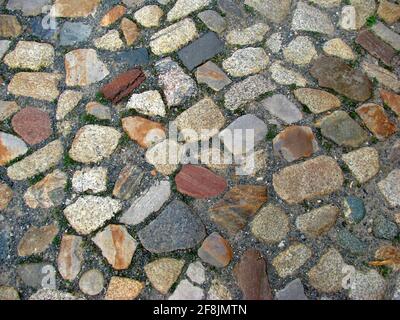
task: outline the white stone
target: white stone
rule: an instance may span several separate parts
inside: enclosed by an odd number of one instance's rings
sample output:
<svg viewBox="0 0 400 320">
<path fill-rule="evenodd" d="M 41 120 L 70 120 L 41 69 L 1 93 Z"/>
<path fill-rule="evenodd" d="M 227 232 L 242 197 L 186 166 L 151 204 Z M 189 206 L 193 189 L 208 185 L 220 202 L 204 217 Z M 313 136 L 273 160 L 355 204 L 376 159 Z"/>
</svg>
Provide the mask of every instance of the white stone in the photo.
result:
<svg viewBox="0 0 400 320">
<path fill-rule="evenodd" d="M 93 193 L 99 193 L 103 192 L 107 190 L 107 168 L 101 167 L 97 167 L 89 168 L 91 167 L 86 167 L 81 170 L 76 171 L 73 176 L 72 181 L 72 186 L 75 192 L 80 193 L 89 191 Z"/>
<path fill-rule="evenodd" d="M 201 262 L 200 261 L 196 261 L 196 262 L 190 264 L 186 272 L 186 274 L 191 281 L 195 283 L 200 285 L 204 283 L 206 280 L 205 269 Z"/>
<path fill-rule="evenodd" d="M 140 113 L 147 115 L 154 116 L 158 115 L 164 117 L 166 114 L 165 105 L 159 92 L 155 90 L 148 91 L 138 94 L 133 94 L 130 99 L 127 105 L 127 109 L 134 109 Z"/>
</svg>

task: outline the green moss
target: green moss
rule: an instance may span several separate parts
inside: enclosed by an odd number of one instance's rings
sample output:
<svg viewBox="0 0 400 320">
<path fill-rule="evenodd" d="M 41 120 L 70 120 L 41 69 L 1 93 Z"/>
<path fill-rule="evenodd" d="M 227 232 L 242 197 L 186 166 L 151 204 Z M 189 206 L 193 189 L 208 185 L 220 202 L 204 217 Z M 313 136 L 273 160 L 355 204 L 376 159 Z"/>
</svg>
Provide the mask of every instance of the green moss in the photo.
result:
<svg viewBox="0 0 400 320">
<path fill-rule="evenodd" d="M 373 26 L 378 22 L 377 17 L 376 15 L 371 15 L 373 16 L 368 17 L 366 21 L 366 26 L 370 28 L 371 27 Z"/>
<path fill-rule="evenodd" d="M 92 115 L 88 114 L 84 113 L 86 114 L 81 115 L 80 120 L 81 122 L 85 124 L 100 125 L 107 125 L 111 122 L 108 120 L 101 120 Z"/>
<path fill-rule="evenodd" d="M 277 125 L 271 125 L 270 124 L 269 129 L 266 135 L 266 139 L 269 141 L 271 141 L 276 137 L 279 132 L 278 133 L 278 129 Z"/>
<path fill-rule="evenodd" d="M 43 174 L 39 174 L 35 176 L 28 179 L 30 185 L 34 185 L 43 179 L 46 176 Z"/>
<path fill-rule="evenodd" d="M 97 92 L 95 98 L 96 101 L 102 104 L 107 104 L 108 102 L 108 100 L 104 97 L 103 93 L 99 92 Z"/>
<path fill-rule="evenodd" d="M 64 168 L 68 168 L 76 166 L 78 163 L 71 158 L 68 153 L 65 153 L 64 155 L 63 162 Z"/>
</svg>

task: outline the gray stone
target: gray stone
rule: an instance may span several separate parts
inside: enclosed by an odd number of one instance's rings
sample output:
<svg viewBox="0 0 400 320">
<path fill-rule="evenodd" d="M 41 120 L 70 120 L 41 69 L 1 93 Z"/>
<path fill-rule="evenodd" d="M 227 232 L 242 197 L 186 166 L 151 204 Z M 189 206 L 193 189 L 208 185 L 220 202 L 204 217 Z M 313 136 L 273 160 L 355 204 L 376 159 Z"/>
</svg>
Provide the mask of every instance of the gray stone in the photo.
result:
<svg viewBox="0 0 400 320">
<path fill-rule="evenodd" d="M 229 32 L 226 36 L 226 40 L 228 44 L 234 45 L 238 45 L 242 46 L 254 44 L 263 41 L 265 34 L 270 30 L 269 26 L 263 23 L 258 23 L 244 29 L 236 29 Z"/>
<path fill-rule="evenodd" d="M 190 264 L 186 272 L 186 274 L 190 280 L 194 283 L 201 285 L 202 284 L 206 281 L 205 269 L 201 262 L 200 261 L 196 261 L 196 262 Z"/>
<path fill-rule="evenodd" d="M 31 31 L 32 35 L 40 39 L 44 40 L 53 41 L 57 40 L 57 38 L 59 34 L 59 29 L 49 28 L 46 24 L 44 28 L 43 25 L 43 17 L 39 16 L 37 17 L 31 18 L 29 30 Z"/>
<path fill-rule="evenodd" d="M 277 301 L 278 300 L 308 300 L 304 292 L 304 288 L 302 283 L 300 279 L 296 279 L 290 282 L 282 289 L 278 291 L 277 292 L 275 296 Z"/>
<path fill-rule="evenodd" d="M 331 229 L 336 222 L 340 212 L 338 208 L 332 205 L 327 205 L 313 210 L 297 217 L 296 222 L 296 227 L 303 233 L 308 237 L 312 238 L 316 238 L 325 234 Z"/>
<path fill-rule="evenodd" d="M 52 268 L 51 264 L 43 263 L 29 263 L 27 264 L 22 264 L 17 266 L 17 274 L 18 276 L 26 286 L 38 289 L 42 288 L 42 281 L 45 276 L 48 275 L 48 265 Z M 55 268 L 54 271 L 55 273 Z"/>
<path fill-rule="evenodd" d="M 135 49 L 130 49 L 127 51 L 125 51 L 117 53 L 117 54 L 113 60 L 119 65 L 122 67 L 124 66 L 130 68 L 137 66 L 143 66 L 147 65 L 149 61 L 149 57 L 148 50 L 145 48 L 139 48 Z"/>
<path fill-rule="evenodd" d="M 8 50 L 11 44 L 11 41 L 7 40 L 0 40 L 0 58 L 1 60 L 4 55 Z"/>
<path fill-rule="evenodd" d="M 60 33 L 60 46 L 73 46 L 80 43 L 84 42 L 88 40 L 92 31 L 92 27 L 91 26 L 81 22 L 65 22 L 62 27 Z"/>
<path fill-rule="evenodd" d="M 226 22 L 224 18 L 214 10 L 207 10 L 200 12 L 198 15 L 198 17 L 210 30 L 220 34 L 221 33 L 226 30 Z"/>
<path fill-rule="evenodd" d="M 243 24 L 243 20 L 246 16 L 244 10 L 237 4 L 232 0 L 218 0 L 217 3 L 219 8 L 232 22 L 236 24 L 236 23 Z"/>
<path fill-rule="evenodd" d="M 221 90 L 232 82 L 229 78 L 215 63 L 209 61 L 197 68 L 196 73 L 196 79 L 199 84 L 204 83 L 208 85 L 208 86 L 215 91 L 219 91 Z"/>
<path fill-rule="evenodd" d="M 296 273 L 312 256 L 312 252 L 310 248 L 305 245 L 301 243 L 297 243 L 291 245 L 284 251 L 279 254 L 273 259 L 272 264 L 275 268 L 279 276 L 283 278 L 290 276 Z"/>
<path fill-rule="evenodd" d="M 177 0 L 175 3 L 174 7 L 168 12 L 167 16 L 167 20 L 170 22 L 176 21 L 186 17 L 191 14 L 191 13 L 202 9 L 207 6 L 211 3 L 211 0 Z"/>
<path fill-rule="evenodd" d="M 359 223 L 364 219 L 366 212 L 363 200 L 360 198 L 352 196 L 349 196 L 344 199 L 344 205 L 345 209 L 344 211 L 344 215 L 349 222 L 352 223 Z"/>
<path fill-rule="evenodd" d="M 158 217 L 147 226 L 138 232 L 139 239 L 146 250 L 155 253 L 171 252 L 176 250 L 192 248 L 202 241 L 206 235 L 204 226 L 199 218 L 193 214 L 188 206 L 182 202 L 177 200 L 175 200 L 169 204 Z"/>
<path fill-rule="evenodd" d="M 268 19 L 275 23 L 282 23 L 286 18 L 289 13 L 291 6 L 292 0 L 246 0 L 244 4 L 253 8 Z"/>
<path fill-rule="evenodd" d="M 179 51 L 178 55 L 183 64 L 191 71 L 198 66 L 208 60 L 212 58 L 216 55 L 222 52 L 224 48 L 224 43 L 220 40 L 216 34 L 212 32 L 209 32 L 204 35 Z"/>
<path fill-rule="evenodd" d="M 95 193 L 99 193 L 103 192 L 107 190 L 107 168 L 101 167 L 85 167 L 81 170 L 75 171 L 72 180 L 72 186 L 74 191 L 78 193 L 89 192 Z"/>
<path fill-rule="evenodd" d="M 370 270 L 367 272 L 356 271 L 355 275 L 353 276 L 351 281 L 350 286 L 349 298 L 353 300 L 380 300 L 384 299 L 385 294 L 387 286 L 386 280 L 375 270 Z"/>
<path fill-rule="evenodd" d="M 201 300 L 204 298 L 204 294 L 203 290 L 199 287 L 193 285 L 187 280 L 182 280 L 178 285 L 175 290 L 171 295 L 168 300 Z"/>
<path fill-rule="evenodd" d="M 368 250 L 368 245 L 346 229 L 341 229 L 337 234 L 337 240 L 336 240 L 339 246 L 343 248 L 344 250 L 353 255 L 361 255 L 365 254 Z"/>
<path fill-rule="evenodd" d="M 334 27 L 328 15 L 316 8 L 303 2 L 299 2 L 295 11 L 294 16 L 292 22 L 292 29 L 296 31 L 308 31 L 331 35 L 334 31 Z"/>
<path fill-rule="evenodd" d="M 87 114 L 96 118 L 99 120 L 111 120 L 112 118 L 111 112 L 110 108 L 99 103 L 94 102 L 86 105 L 86 112 Z"/>
<path fill-rule="evenodd" d="M 389 173 L 389 174 L 386 178 L 378 183 L 378 186 L 381 192 L 386 200 L 389 204 L 390 207 L 396 207 L 400 206 L 400 169 L 396 169 Z"/>
<path fill-rule="evenodd" d="M 295 71 L 289 69 L 283 66 L 281 61 L 277 61 L 272 64 L 272 65 L 269 70 L 270 70 L 272 79 L 276 82 L 280 84 L 289 86 L 290 85 L 295 85 L 298 87 L 304 87 L 308 84 L 307 80 L 303 77 L 303 75 Z"/>
<path fill-rule="evenodd" d="M 303 116 L 300 110 L 296 106 L 295 104 L 290 101 L 287 97 L 281 94 L 277 94 L 262 101 L 261 103 L 265 109 L 274 116 L 278 118 L 288 124 L 291 124 L 299 121 L 303 119 Z"/>
<path fill-rule="evenodd" d="M 151 116 L 160 116 L 164 117 L 166 114 L 165 106 L 161 94 L 156 90 L 152 90 L 139 93 L 133 93 L 126 107 L 128 109 L 134 109 L 140 113 Z"/>
<path fill-rule="evenodd" d="M 386 26 L 381 22 L 378 21 L 378 22 L 371 27 L 372 32 L 373 32 L 384 41 L 390 45 L 395 49 L 399 51 L 400 49 L 400 35 L 392 30 Z"/>
<path fill-rule="evenodd" d="M 82 292 L 88 295 L 95 296 L 93 295 L 98 295 L 104 288 L 104 276 L 99 270 L 93 269 L 90 270 L 85 272 L 81 277 L 79 281 L 79 287 Z"/>
<path fill-rule="evenodd" d="M 46 6 L 51 5 L 52 1 L 50 0 L 8 0 L 8 2 L 6 8 L 9 10 L 13 11 L 18 10 L 22 11 L 23 15 L 26 16 L 35 16 L 40 15 L 45 12 L 42 12 L 42 8 Z"/>
<path fill-rule="evenodd" d="M 1 231 L 3 232 L 0 232 L 0 262 L 5 262 L 9 254 L 9 235 L 5 231 Z"/>
<path fill-rule="evenodd" d="M 397 227 L 396 223 L 392 222 L 380 214 L 379 216 L 374 219 L 373 230 L 374 236 L 380 239 L 391 240 L 393 240 L 398 235 L 399 231 L 398 227 Z"/>
<path fill-rule="evenodd" d="M 224 60 L 222 64 L 225 71 L 226 71 L 231 75 L 235 77 L 242 77 L 244 76 L 258 73 L 263 70 L 266 69 L 269 63 L 269 58 L 264 49 L 262 48 L 256 48 L 250 47 L 248 48 L 240 49 L 236 51 L 228 58 Z"/>
</svg>

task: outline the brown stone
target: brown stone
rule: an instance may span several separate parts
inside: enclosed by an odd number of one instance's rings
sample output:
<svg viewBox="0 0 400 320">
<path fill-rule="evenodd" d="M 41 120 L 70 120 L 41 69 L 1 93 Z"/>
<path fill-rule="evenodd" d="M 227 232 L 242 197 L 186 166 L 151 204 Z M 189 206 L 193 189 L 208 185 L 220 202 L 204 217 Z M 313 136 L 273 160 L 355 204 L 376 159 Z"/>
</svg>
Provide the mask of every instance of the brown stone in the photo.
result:
<svg viewBox="0 0 400 320">
<path fill-rule="evenodd" d="M 20 110 L 20 109 L 19 105 L 15 102 L 13 101 L 0 101 L 0 122 L 1 122 L 7 119 L 13 115 Z"/>
<path fill-rule="evenodd" d="M 372 94 L 373 85 L 372 83 L 365 74 L 358 70 L 354 69 L 345 63 L 340 59 L 336 57 L 321 56 L 314 63 L 310 71 L 312 76 L 318 79 L 319 86 L 330 88 L 351 99 L 362 102 L 370 98 Z"/>
<path fill-rule="evenodd" d="M 384 140 L 392 135 L 397 132 L 396 124 L 390 121 L 390 120 L 385 113 L 383 107 L 372 103 L 368 103 L 370 104 L 365 104 L 360 107 L 356 109 L 356 111 L 370 131 L 380 140 Z"/>
<path fill-rule="evenodd" d="M 281 132 L 274 138 L 273 143 L 274 153 L 282 157 L 286 160 L 290 162 L 306 157 L 310 157 L 314 153 L 319 150 L 317 142 L 311 128 L 302 126 L 292 126 L 287 128 Z"/>
<path fill-rule="evenodd" d="M 233 274 L 243 294 L 243 300 L 272 300 L 272 294 L 269 283 L 266 267 L 266 263 L 260 252 L 254 249 L 250 249 L 245 251 L 241 258 L 239 263 L 233 268 Z"/>
<path fill-rule="evenodd" d="M 59 253 L 57 262 L 58 264 L 58 269 L 63 279 L 71 281 L 75 279 L 80 272 L 83 261 L 83 248 L 82 246 L 83 242 L 82 237 L 77 236 L 73 235 L 64 234 L 62 239 Z"/>
<path fill-rule="evenodd" d="M 8 38 L 12 38 L 17 37 L 22 33 L 22 27 L 18 20 L 15 16 L 9 15 L 0 15 L 0 37 Z"/>
<path fill-rule="evenodd" d="M 26 142 L 31 145 L 34 145 L 42 142 L 51 136 L 53 132 L 52 127 L 51 120 L 48 113 L 37 108 L 27 107 L 18 112 L 12 119 L 11 123 L 14 131 Z"/>
<path fill-rule="evenodd" d="M 0 211 L 5 210 L 7 207 L 13 196 L 13 192 L 11 188 L 7 185 L 3 183 L 0 183 Z"/>
<path fill-rule="evenodd" d="M 28 150 L 28 148 L 24 141 L 17 137 L 8 133 L 0 132 L 0 166 L 6 165 L 11 161 L 25 154 Z"/>
<path fill-rule="evenodd" d="M 375 35 L 371 32 L 367 30 L 362 30 L 364 31 L 359 32 L 355 42 L 359 44 L 373 56 L 383 61 L 387 65 L 391 65 L 393 59 L 396 54 L 395 50 L 389 45 Z"/>
<path fill-rule="evenodd" d="M 392 24 L 399 20 L 400 16 L 400 5 L 398 4 L 393 3 L 386 0 L 381 0 L 377 12 L 379 17 L 383 19 L 387 24 Z"/>
<path fill-rule="evenodd" d="M 233 256 L 233 252 L 231 247 L 228 241 L 226 240 L 216 232 L 214 232 L 207 237 L 198 251 L 198 255 L 203 261 L 216 267 L 221 268 L 226 267 L 230 262 Z"/>
<path fill-rule="evenodd" d="M 391 108 L 396 114 L 396 115 L 400 117 L 400 95 L 398 95 L 396 94 L 383 89 L 380 89 L 380 94 L 381 98 L 385 104 Z"/>
<path fill-rule="evenodd" d="M 127 117 L 122 119 L 122 126 L 124 130 L 132 140 L 138 143 L 142 147 L 146 149 L 165 139 L 166 137 L 165 129 L 163 125 L 157 122 L 151 121 L 141 117 L 136 116 L 134 117 Z"/>
<path fill-rule="evenodd" d="M 227 184 L 225 179 L 215 174 L 211 171 L 203 167 L 192 165 L 185 165 L 177 175 L 175 178 L 176 185 L 179 192 L 190 196 L 196 198 L 201 199 L 215 197 L 221 194 L 227 188 Z"/>
<path fill-rule="evenodd" d="M 238 185 L 226 193 L 221 201 L 215 204 L 209 211 L 211 220 L 219 226 L 227 231 L 230 235 L 234 235 L 246 226 L 249 218 L 253 216 L 267 200 L 267 190 L 265 186 L 247 185 Z"/>
<path fill-rule="evenodd" d="M 341 103 L 339 99 L 334 95 L 324 91 L 316 89 L 308 88 L 300 88 L 293 92 L 295 96 L 300 102 L 308 107 L 310 111 L 317 114 L 325 112 L 332 109 L 336 109 L 340 107 Z"/>
<path fill-rule="evenodd" d="M 297 164 L 285 168 L 273 175 L 273 185 L 276 192 L 281 198 L 290 204 L 300 203 L 304 201 L 328 195 L 336 191 L 340 190 L 343 184 L 344 180 L 343 174 L 338 164 L 333 158 L 326 156 L 319 156 L 319 157 Z"/>
<path fill-rule="evenodd" d="M 56 17 L 73 18 L 82 17 L 86 17 L 94 13 L 101 2 L 101 0 L 84 0 L 86 1 L 78 0 L 56 0 L 54 4 L 55 14 Z"/>
<path fill-rule="evenodd" d="M 127 10 L 126 7 L 125 7 L 121 5 L 116 5 L 104 15 L 100 22 L 100 24 L 103 28 L 104 27 L 108 26 L 114 23 L 121 18 L 125 14 Z"/>
<path fill-rule="evenodd" d="M 113 191 L 113 196 L 114 196 L 120 199 L 127 200 L 131 198 L 135 193 L 138 189 L 142 180 L 144 174 L 142 169 L 136 166 L 137 165 L 127 164 L 121 171 L 115 184 Z"/>
<path fill-rule="evenodd" d="M 120 27 L 122 31 L 126 41 L 127 45 L 130 46 L 134 44 L 138 38 L 140 33 L 140 30 L 136 23 L 135 23 L 129 19 L 125 18 L 123 18 L 121 22 L 121 26 Z"/>
<path fill-rule="evenodd" d="M 49 246 L 57 234 L 59 230 L 57 226 L 53 224 L 54 225 L 50 225 L 38 228 L 34 226 L 29 229 L 24 235 L 20 241 L 18 245 L 18 255 L 22 257 L 29 256 L 35 254 L 39 254 L 45 251 Z"/>
<path fill-rule="evenodd" d="M 105 298 L 107 300 L 132 300 L 136 298 L 141 292 L 146 285 L 142 282 L 128 278 L 120 277 L 113 276 L 110 281 Z"/>
<path fill-rule="evenodd" d="M 134 89 L 138 88 L 143 81 L 145 81 L 146 77 L 142 70 L 139 68 L 135 68 L 123 73 L 116 77 L 113 81 L 106 85 L 101 89 L 101 93 L 103 94 L 105 98 L 111 101 L 116 104 L 126 97 L 127 97 L 132 93 Z"/>
</svg>

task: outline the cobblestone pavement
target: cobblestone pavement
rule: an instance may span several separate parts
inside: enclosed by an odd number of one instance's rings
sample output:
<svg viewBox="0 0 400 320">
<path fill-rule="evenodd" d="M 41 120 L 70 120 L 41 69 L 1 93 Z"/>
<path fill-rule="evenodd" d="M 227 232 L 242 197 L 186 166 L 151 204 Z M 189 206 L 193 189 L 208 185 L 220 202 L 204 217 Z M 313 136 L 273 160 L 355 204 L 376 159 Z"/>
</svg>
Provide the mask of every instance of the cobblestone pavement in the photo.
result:
<svg viewBox="0 0 400 320">
<path fill-rule="evenodd" d="M 400 299 L 400 141 L 399 136 L 400 98 L 400 1 L 345 0 L 0 0 L 0 299 L 270 299 L 285 300 Z M 228 155 L 232 163 L 213 161 L 222 154 Z M 173 150 L 179 161 L 163 161 Z M 251 133 L 230 139 L 234 130 Z M 192 152 L 211 141 L 220 143 Z"/>
</svg>

